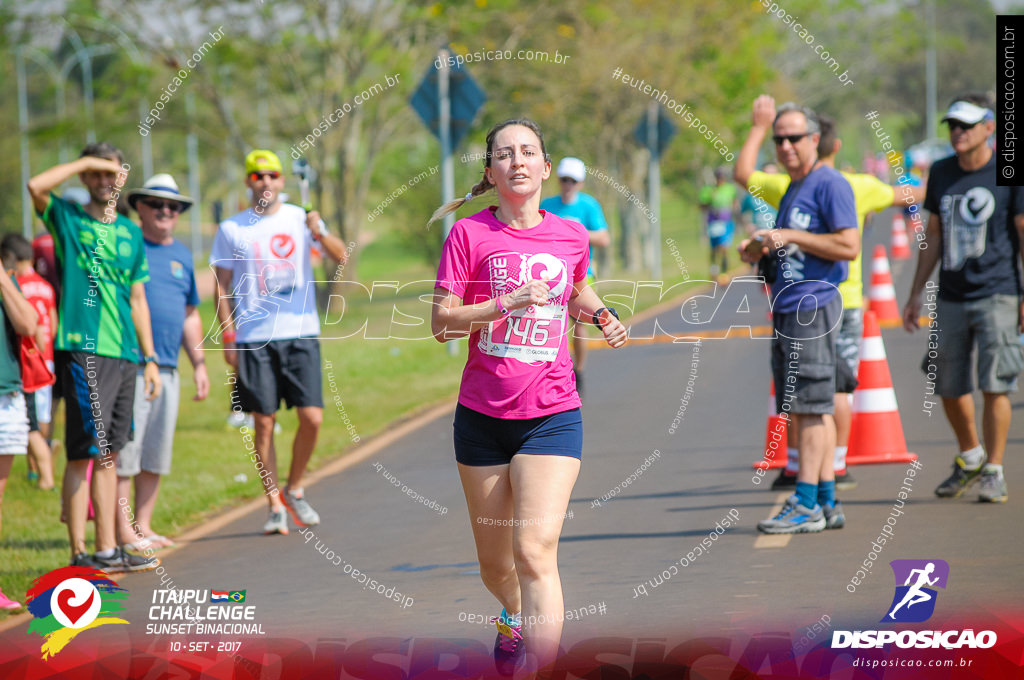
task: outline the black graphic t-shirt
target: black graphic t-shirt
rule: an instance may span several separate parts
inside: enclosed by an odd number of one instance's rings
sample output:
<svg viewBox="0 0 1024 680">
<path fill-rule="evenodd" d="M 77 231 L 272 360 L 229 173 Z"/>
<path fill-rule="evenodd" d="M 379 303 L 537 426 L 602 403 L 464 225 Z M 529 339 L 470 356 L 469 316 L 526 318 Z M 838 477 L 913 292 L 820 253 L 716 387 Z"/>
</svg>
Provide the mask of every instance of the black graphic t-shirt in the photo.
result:
<svg viewBox="0 0 1024 680">
<path fill-rule="evenodd" d="M 946 300 L 957 301 L 977 300 L 996 294 L 1020 295 L 1021 291 L 1021 275 L 1019 267 L 1019 238 L 1014 222 L 1015 215 L 1024 213 L 1024 188 L 997 186 L 996 161 L 994 153 L 988 163 L 977 171 L 967 172 L 960 168 L 956 155 L 934 162 L 929 176 L 924 206 L 930 213 L 939 215 L 942 225 L 942 254 L 939 282 L 939 297 Z"/>
</svg>

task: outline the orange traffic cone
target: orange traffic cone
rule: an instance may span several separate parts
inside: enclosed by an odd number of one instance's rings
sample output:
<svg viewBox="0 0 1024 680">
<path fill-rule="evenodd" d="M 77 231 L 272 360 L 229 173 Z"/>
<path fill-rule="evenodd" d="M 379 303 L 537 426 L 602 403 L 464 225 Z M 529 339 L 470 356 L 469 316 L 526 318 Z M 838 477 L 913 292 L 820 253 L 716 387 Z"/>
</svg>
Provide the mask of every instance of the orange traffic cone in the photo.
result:
<svg viewBox="0 0 1024 680">
<path fill-rule="evenodd" d="M 871 279 L 868 297 L 869 299 L 868 309 L 874 313 L 881 324 L 887 325 L 892 322 L 899 323 L 901 319 L 889 266 L 884 246 L 877 243 L 873 254 Z"/>
<path fill-rule="evenodd" d="M 905 220 L 898 211 L 893 218 L 891 234 L 891 255 L 894 260 L 902 260 L 911 258 L 911 253 Z"/>
<path fill-rule="evenodd" d="M 774 384 L 773 379 L 770 390 L 770 406 L 767 421 L 764 456 L 753 464 L 753 468 L 772 469 L 786 467 L 788 420 L 787 416 L 780 416 L 777 411 Z"/>
<path fill-rule="evenodd" d="M 910 462 L 917 459 L 917 454 L 908 453 L 878 320 L 871 310 L 864 313 L 864 330 L 861 345 L 857 387 L 853 395 L 853 416 L 848 446 L 847 465 L 902 462 Z"/>
</svg>

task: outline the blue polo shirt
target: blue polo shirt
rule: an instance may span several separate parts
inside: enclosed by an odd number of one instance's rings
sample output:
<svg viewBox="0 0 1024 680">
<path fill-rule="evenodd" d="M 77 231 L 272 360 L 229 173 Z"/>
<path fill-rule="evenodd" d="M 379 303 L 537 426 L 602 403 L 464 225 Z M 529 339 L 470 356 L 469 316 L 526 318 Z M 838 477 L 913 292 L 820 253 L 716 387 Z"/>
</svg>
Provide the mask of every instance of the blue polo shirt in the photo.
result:
<svg viewBox="0 0 1024 680">
<path fill-rule="evenodd" d="M 186 314 L 186 305 L 198 307 L 199 301 L 195 280 L 192 253 L 184 244 L 176 239 L 168 245 L 159 245 L 144 239 L 145 251 L 150 269 L 150 279 L 145 285 L 146 298 L 150 309 L 152 332 L 158 362 L 161 367 L 177 368 Z"/>
<path fill-rule="evenodd" d="M 827 166 L 820 166 L 803 179 L 790 183 L 780 202 L 777 223 L 778 228 L 800 229 L 811 233 L 824 234 L 848 228 L 856 229 L 858 223 L 853 192 L 849 183 L 840 172 Z M 839 293 L 836 286 L 847 278 L 848 266 L 847 261 L 830 261 L 802 251 L 792 244 L 780 251 L 773 250 L 778 260 L 778 275 L 772 286 L 772 312 L 789 313 L 824 307 Z"/>
</svg>

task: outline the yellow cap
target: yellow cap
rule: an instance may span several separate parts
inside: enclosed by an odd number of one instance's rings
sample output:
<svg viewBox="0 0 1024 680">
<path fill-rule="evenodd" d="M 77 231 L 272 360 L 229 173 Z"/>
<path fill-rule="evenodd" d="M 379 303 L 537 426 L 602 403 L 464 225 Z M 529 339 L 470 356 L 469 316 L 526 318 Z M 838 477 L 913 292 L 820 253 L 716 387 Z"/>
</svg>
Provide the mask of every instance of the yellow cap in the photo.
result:
<svg viewBox="0 0 1024 680">
<path fill-rule="evenodd" d="M 257 149 L 250 152 L 245 159 L 245 172 L 248 173 L 259 171 L 271 171 L 284 172 L 281 163 L 277 155 L 273 151 Z"/>
</svg>

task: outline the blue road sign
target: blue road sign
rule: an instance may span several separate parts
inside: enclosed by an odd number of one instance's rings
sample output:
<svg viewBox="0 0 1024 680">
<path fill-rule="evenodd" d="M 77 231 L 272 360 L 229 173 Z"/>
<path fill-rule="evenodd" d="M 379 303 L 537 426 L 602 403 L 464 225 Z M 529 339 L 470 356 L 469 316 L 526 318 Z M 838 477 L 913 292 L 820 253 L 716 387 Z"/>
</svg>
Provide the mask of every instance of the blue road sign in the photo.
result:
<svg viewBox="0 0 1024 680">
<path fill-rule="evenodd" d="M 464 67 L 459 63 L 449 66 L 449 91 L 451 118 L 451 145 L 454 150 L 468 132 L 475 116 L 486 100 L 486 95 Z M 435 136 L 440 138 L 440 102 L 438 94 L 438 73 L 440 64 L 439 60 L 435 59 L 410 99 L 410 103 L 419 116 Z"/>
<path fill-rule="evenodd" d="M 677 127 L 671 120 L 663 107 L 659 106 L 658 111 L 657 149 L 651 149 L 648 145 L 648 117 L 646 112 L 642 115 L 638 124 L 634 130 L 634 138 L 640 145 L 646 147 L 658 158 L 667 147 L 671 139 L 677 133 Z"/>
</svg>

